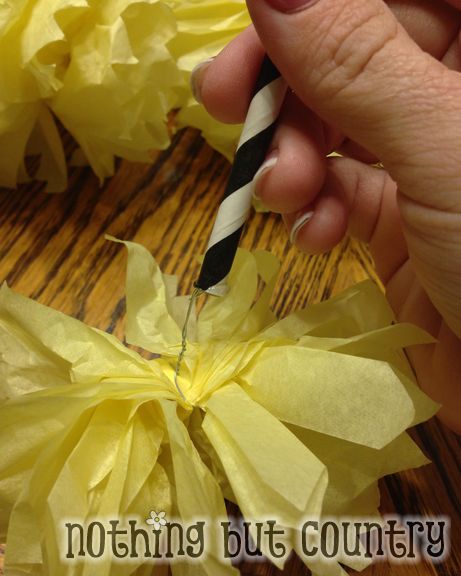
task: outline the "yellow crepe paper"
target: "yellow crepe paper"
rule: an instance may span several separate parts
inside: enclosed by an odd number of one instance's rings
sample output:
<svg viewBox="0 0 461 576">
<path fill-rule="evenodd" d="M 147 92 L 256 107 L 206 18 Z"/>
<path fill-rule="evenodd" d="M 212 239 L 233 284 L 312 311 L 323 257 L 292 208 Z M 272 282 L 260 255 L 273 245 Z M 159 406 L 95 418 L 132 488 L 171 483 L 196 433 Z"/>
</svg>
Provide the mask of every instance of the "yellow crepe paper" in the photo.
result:
<svg viewBox="0 0 461 576">
<path fill-rule="evenodd" d="M 26 155 L 40 155 L 40 165 L 33 177 L 47 181 L 48 192 L 62 191 L 67 185 L 67 168 L 63 147 L 57 126 L 59 121 L 72 135 L 81 147 L 74 156 L 74 163 L 89 162 L 100 180 L 113 174 L 115 156 L 134 161 L 148 162 L 150 150 L 166 148 L 170 141 L 167 125 L 167 115 L 173 108 L 183 108 L 178 117 L 178 126 L 190 125 L 200 129 L 211 144 L 231 158 L 240 127 L 229 127 L 215 121 L 192 98 L 189 82 L 191 69 L 202 60 L 219 52 L 229 40 L 250 23 L 244 0 L 223 1 L 195 0 L 103 0 L 16 0 L 1 3 L 0 15 L 0 186 L 14 187 L 18 181 L 28 180 L 24 159 Z"/>
<path fill-rule="evenodd" d="M 298 528 L 307 516 L 326 514 L 377 516 L 379 503 L 378 478 L 403 469 L 423 465 L 426 459 L 404 430 L 432 415 L 437 407 L 416 387 L 401 347 L 431 340 L 414 326 L 395 324 L 383 294 L 370 281 L 356 286 L 339 296 L 277 320 L 268 306 L 278 271 L 278 262 L 270 253 L 239 251 L 229 279 L 230 292 L 222 299 L 208 299 L 199 317 L 191 320 L 189 345 L 178 380 L 186 400 L 180 396 L 173 381 L 187 299 L 176 295 L 176 279 L 162 274 L 148 250 L 134 243 L 124 242 L 128 250 L 126 341 L 161 356 L 148 361 L 113 337 L 13 292 L 4 284 L 0 292 L 1 391 L 0 410 L 0 538 L 7 538 L 6 564 L 11 573 L 73 575 L 70 566 L 59 561 L 59 528 L 64 518 L 148 516 L 150 510 L 159 509 L 186 522 L 194 518 L 216 519 L 225 516 L 224 496 L 237 503 L 246 518 L 264 521 L 275 517 L 284 527 Z M 107 558 L 77 571 L 83 575 L 163 574 L 163 568 L 140 559 L 138 565 L 113 563 Z M 238 574 L 231 566 L 213 554 L 193 566 L 173 564 L 174 576 Z M 309 563 L 315 574 L 340 575 L 345 573 L 338 563 L 323 564 Z M 344 558 L 345 563 L 357 569 L 363 568 L 363 561 Z M 265 286 L 255 304 L 259 278 Z"/>
</svg>

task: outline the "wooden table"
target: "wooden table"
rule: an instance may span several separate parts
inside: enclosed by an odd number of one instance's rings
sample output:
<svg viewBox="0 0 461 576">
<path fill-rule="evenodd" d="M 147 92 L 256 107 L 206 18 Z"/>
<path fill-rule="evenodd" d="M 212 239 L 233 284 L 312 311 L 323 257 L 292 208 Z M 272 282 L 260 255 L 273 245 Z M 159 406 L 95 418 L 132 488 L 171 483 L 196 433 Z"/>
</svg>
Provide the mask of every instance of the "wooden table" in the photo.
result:
<svg viewBox="0 0 461 576">
<path fill-rule="evenodd" d="M 229 169 L 228 163 L 208 147 L 194 130 L 177 133 L 169 150 L 155 154 L 153 164 L 148 166 L 121 162 L 114 177 L 101 186 L 88 168 L 71 169 L 68 192 L 49 196 L 38 183 L 22 186 L 17 190 L 0 192 L 0 278 L 17 291 L 99 328 L 123 338 L 124 286 L 126 255 L 119 245 L 105 241 L 104 234 L 109 233 L 119 238 L 140 242 L 152 252 L 164 271 L 179 275 L 181 293 L 189 292 L 199 269 L 194 257 L 205 249 L 215 212 Z M 421 576 L 461 576 L 461 440 L 434 420 L 416 428 L 414 436 L 433 463 L 421 469 L 389 477 L 382 482 L 382 512 L 404 514 L 447 514 L 452 520 L 452 551 L 448 560 L 440 565 L 399 565 L 377 564 L 364 571 L 363 575 Z M 286 233 L 279 217 L 268 214 L 253 215 L 243 240 L 243 247 L 269 249 L 283 260 L 281 277 L 273 303 L 277 314 L 283 315 L 301 306 L 324 299 L 367 277 L 376 278 L 366 247 L 350 239 L 329 254 L 317 257 L 306 257 L 289 245 Z M 280 573 L 268 564 L 246 564 L 241 567 L 242 575 L 270 575 Z M 299 560 L 292 558 L 282 574 L 300 576 L 309 573 Z M 0 548 L 0 574 L 2 552 Z"/>
</svg>

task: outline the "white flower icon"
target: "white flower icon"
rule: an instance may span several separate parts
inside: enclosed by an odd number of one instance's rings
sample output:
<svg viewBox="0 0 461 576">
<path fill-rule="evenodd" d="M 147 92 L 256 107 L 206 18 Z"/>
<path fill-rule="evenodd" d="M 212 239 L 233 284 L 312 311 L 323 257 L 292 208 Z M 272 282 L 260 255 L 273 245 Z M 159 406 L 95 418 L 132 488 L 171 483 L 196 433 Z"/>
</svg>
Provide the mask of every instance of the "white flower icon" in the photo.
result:
<svg viewBox="0 0 461 576">
<path fill-rule="evenodd" d="M 162 529 L 162 527 L 166 525 L 165 512 L 163 511 L 160 512 L 150 511 L 150 518 L 146 519 L 146 523 L 150 525 L 153 525 L 154 530 L 158 531 Z"/>
</svg>

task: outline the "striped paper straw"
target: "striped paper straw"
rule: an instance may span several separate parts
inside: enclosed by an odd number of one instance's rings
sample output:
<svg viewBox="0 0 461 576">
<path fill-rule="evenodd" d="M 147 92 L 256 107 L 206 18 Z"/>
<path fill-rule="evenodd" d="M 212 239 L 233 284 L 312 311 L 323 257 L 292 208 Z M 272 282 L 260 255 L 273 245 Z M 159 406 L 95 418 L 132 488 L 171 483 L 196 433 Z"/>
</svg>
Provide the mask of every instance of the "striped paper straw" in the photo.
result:
<svg viewBox="0 0 461 576">
<path fill-rule="evenodd" d="M 273 136 L 277 118 L 286 93 L 286 83 L 268 56 L 265 55 L 237 149 L 231 172 L 212 232 L 202 265 L 196 287 L 207 293 L 220 296 L 226 292 L 226 279 L 231 269 L 245 222 L 248 217 L 252 202 L 254 185 L 253 178 L 264 161 Z"/>
</svg>

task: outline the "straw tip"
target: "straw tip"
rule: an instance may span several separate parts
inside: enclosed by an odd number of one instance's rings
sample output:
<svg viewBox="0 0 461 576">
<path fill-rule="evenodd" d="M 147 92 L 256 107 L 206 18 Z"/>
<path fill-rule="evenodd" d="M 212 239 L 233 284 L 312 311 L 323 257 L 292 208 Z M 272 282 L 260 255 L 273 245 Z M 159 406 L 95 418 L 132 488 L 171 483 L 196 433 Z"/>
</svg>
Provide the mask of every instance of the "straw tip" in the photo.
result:
<svg viewBox="0 0 461 576">
<path fill-rule="evenodd" d="M 227 278 L 225 278 L 216 284 L 205 288 L 198 285 L 198 283 L 195 283 L 194 286 L 196 290 L 200 290 L 200 292 L 208 294 L 214 296 L 218 297 L 222 297 L 226 295 L 229 291 L 229 287 L 227 283 Z"/>
</svg>

